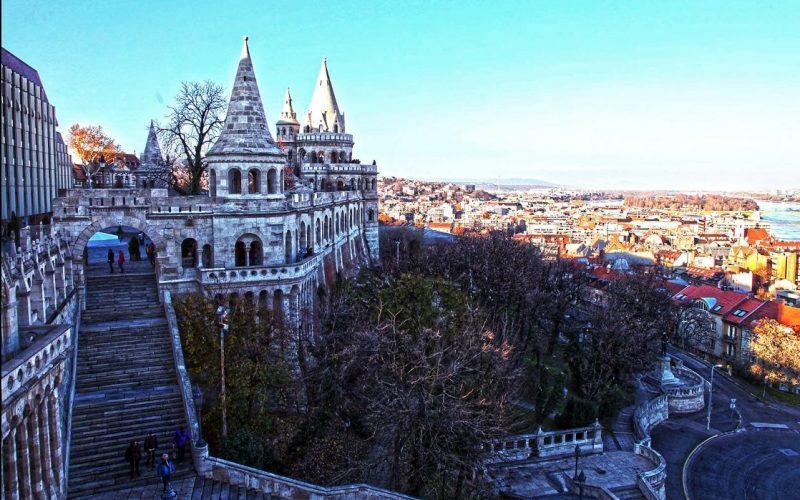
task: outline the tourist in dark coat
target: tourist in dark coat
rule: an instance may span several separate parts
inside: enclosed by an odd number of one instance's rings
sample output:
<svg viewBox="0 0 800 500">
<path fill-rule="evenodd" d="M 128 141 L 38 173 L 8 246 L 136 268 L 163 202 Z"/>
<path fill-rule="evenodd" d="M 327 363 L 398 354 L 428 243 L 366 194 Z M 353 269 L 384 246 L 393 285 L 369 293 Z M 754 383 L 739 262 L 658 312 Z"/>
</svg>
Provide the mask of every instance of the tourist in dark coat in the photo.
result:
<svg viewBox="0 0 800 500">
<path fill-rule="evenodd" d="M 147 454 L 147 465 L 150 467 L 155 467 L 155 453 L 158 446 L 158 441 L 156 435 L 151 431 L 146 437 L 144 441 L 144 448 Z"/>
<path fill-rule="evenodd" d="M 120 250 L 118 256 L 117 262 L 121 273 L 124 273 L 124 268 L 125 258 L 123 250 Z"/>
<path fill-rule="evenodd" d="M 108 262 L 111 274 L 112 273 L 114 273 L 114 259 L 115 261 L 114 251 L 111 249 L 109 249 L 107 254 Z"/>
<path fill-rule="evenodd" d="M 138 476 L 140 475 L 139 468 L 139 464 L 141 457 L 141 449 L 137 441 L 132 441 L 125 451 L 125 459 L 129 462 L 130 466 L 130 477 L 134 479 L 134 475 Z"/>
</svg>

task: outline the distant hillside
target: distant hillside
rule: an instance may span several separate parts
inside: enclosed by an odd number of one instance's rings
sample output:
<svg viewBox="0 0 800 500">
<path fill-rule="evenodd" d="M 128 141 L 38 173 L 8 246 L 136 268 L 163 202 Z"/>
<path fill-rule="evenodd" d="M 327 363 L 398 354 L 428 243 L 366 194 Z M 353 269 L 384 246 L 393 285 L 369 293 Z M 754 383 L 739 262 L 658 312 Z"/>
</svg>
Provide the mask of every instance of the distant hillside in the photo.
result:
<svg viewBox="0 0 800 500">
<path fill-rule="evenodd" d="M 540 188 L 554 188 L 560 186 L 549 182 L 537 179 L 514 178 L 493 180 L 489 179 L 442 179 L 442 181 L 447 182 L 461 184 L 473 184 L 477 187 L 494 188 L 498 187 L 505 188 L 519 189 Z"/>
<path fill-rule="evenodd" d="M 694 195 L 679 194 L 672 196 L 626 196 L 623 203 L 627 206 L 642 208 L 671 209 L 695 209 L 709 211 L 753 211 L 759 209 L 757 203 L 751 199 L 716 195 Z"/>
</svg>

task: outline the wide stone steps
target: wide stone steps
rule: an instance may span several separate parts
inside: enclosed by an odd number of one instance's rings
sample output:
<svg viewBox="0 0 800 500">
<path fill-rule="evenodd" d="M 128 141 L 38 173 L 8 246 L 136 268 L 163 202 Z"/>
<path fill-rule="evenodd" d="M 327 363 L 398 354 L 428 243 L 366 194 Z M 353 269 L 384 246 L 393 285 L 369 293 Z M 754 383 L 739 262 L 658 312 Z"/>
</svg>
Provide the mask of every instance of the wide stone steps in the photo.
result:
<svg viewBox="0 0 800 500">
<path fill-rule="evenodd" d="M 615 496 L 621 500 L 643 500 L 646 498 L 636 484 L 632 486 L 611 489 L 611 491 Z"/>
<path fill-rule="evenodd" d="M 168 326 L 158 297 L 154 274 L 130 275 L 115 274 L 107 277 L 90 277 L 87 283 L 87 310 L 82 313 L 78 343 L 76 395 L 73 411 L 70 458 L 69 497 L 93 496 L 104 492 L 157 482 L 154 471 L 145 465 L 145 452 L 140 467 L 141 478 L 130 480 L 129 466 L 124 457 L 125 449 L 133 439 L 142 443 L 149 431 L 155 432 L 159 442 L 158 454 L 170 451 L 175 430 L 185 424 L 183 404 L 178 387 Z M 180 465 L 178 477 L 192 477 L 191 454 L 187 449 L 186 463 Z"/>
<path fill-rule="evenodd" d="M 272 495 L 255 490 L 249 490 L 244 487 L 234 486 L 210 479 L 199 477 L 195 480 L 194 489 L 191 496 L 191 500 L 204 500 L 209 499 L 220 500 L 224 499 L 231 500 L 272 500 L 280 498 Z"/>
</svg>

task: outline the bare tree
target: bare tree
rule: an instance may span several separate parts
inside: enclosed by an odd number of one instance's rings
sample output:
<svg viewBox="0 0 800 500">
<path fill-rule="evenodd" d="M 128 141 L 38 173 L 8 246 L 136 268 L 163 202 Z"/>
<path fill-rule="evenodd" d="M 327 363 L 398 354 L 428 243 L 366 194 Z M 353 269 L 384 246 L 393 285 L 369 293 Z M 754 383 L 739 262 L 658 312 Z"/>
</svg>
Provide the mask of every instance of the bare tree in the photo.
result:
<svg viewBox="0 0 800 500">
<path fill-rule="evenodd" d="M 692 304 L 692 305 L 683 305 L 678 314 L 677 339 L 680 343 L 682 348 L 693 347 L 693 348 L 702 347 L 710 348 L 713 347 L 716 335 L 716 329 L 714 321 L 708 312 Z"/>
<path fill-rule="evenodd" d="M 200 193 L 205 170 L 204 155 L 221 132 L 224 122 L 224 112 L 226 104 L 223 87 L 211 81 L 203 82 L 183 82 L 173 104 L 169 107 L 165 125 L 157 128 L 167 156 L 180 162 L 178 166 L 170 165 L 170 184 L 178 193 L 192 195 Z"/>
</svg>

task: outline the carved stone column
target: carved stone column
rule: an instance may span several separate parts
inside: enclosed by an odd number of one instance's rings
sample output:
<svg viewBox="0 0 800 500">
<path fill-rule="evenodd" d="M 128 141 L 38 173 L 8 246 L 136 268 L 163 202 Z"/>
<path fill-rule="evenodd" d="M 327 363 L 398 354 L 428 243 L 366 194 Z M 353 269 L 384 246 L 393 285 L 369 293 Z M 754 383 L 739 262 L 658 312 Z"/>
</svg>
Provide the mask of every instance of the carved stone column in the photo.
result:
<svg viewBox="0 0 800 500">
<path fill-rule="evenodd" d="M 8 435 L 3 441 L 3 490 L 5 497 L 10 500 L 19 497 L 19 490 L 17 464 L 16 449 L 16 428 L 12 426 Z"/>
<path fill-rule="evenodd" d="M 52 458 L 50 447 L 50 432 L 46 399 L 39 404 L 36 414 L 41 446 L 40 452 L 42 469 L 42 477 L 44 485 L 44 493 L 47 498 L 53 498 L 57 497 L 57 489 L 52 464 Z"/>
<path fill-rule="evenodd" d="M 38 499 L 44 497 L 44 493 L 42 475 L 41 450 L 41 445 L 39 437 L 39 431 L 36 412 L 37 408 L 34 406 L 33 411 L 25 418 L 28 432 L 28 440 L 29 444 L 28 457 L 30 463 L 31 485 L 33 496 Z"/>
<path fill-rule="evenodd" d="M 50 449 L 51 455 L 51 468 L 53 472 L 56 486 L 58 491 L 61 492 L 67 487 L 62 482 L 63 461 L 61 449 L 62 437 L 61 439 L 60 413 L 56 399 L 58 395 L 54 390 L 46 400 L 48 421 L 49 423 Z"/>
<path fill-rule="evenodd" d="M 19 493 L 20 498 L 32 498 L 31 475 L 30 471 L 28 435 L 26 427 L 26 416 L 19 424 L 16 429 L 16 459 L 18 475 Z"/>
</svg>

